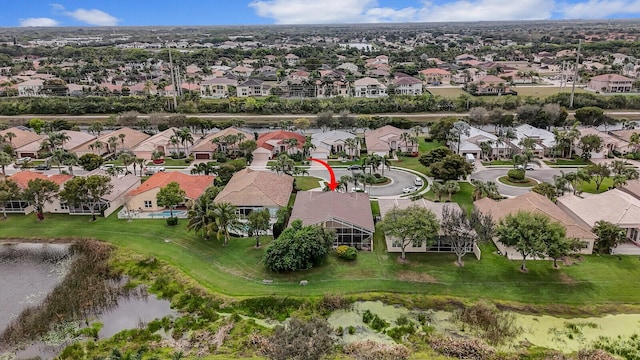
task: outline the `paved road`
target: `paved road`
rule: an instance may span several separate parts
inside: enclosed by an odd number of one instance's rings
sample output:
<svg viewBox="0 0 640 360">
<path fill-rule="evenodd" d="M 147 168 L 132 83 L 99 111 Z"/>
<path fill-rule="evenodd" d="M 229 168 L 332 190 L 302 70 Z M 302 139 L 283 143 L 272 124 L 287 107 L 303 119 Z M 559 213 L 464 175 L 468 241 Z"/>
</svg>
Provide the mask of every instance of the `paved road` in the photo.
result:
<svg viewBox="0 0 640 360">
<path fill-rule="evenodd" d="M 475 180 L 488 181 L 493 181 L 498 184 L 498 188 L 501 194 L 509 196 L 516 196 L 524 194 L 530 190 L 530 188 L 523 188 L 504 185 L 497 181 L 497 178 L 506 175 L 510 168 L 490 168 L 492 169 L 481 170 L 472 174 L 471 178 Z M 562 170 L 564 173 L 576 171 L 576 168 L 563 168 L 561 169 L 538 169 L 526 172 L 527 176 L 539 181 L 553 183 L 553 177 L 560 174 Z"/>
<path fill-rule="evenodd" d="M 393 169 L 391 170 L 385 170 L 385 176 L 393 180 L 391 184 L 376 186 L 366 186 L 372 196 L 385 196 L 402 195 L 402 188 L 414 185 L 414 180 L 416 176 L 407 172 Z M 321 178 L 329 181 L 329 175 L 327 170 L 315 167 L 309 171 L 309 175 Z M 339 182 L 340 177 L 344 175 L 353 176 L 353 172 L 349 170 L 338 168 L 334 168 L 336 179 Z M 353 182 L 349 186 L 349 191 L 353 186 Z"/>
</svg>

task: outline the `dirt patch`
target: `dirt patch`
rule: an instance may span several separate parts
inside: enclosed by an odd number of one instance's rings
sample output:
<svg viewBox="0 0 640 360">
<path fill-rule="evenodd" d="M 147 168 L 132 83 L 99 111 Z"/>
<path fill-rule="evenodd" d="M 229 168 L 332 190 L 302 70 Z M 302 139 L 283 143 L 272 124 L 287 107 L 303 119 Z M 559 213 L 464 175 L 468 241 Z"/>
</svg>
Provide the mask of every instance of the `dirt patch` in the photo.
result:
<svg viewBox="0 0 640 360">
<path fill-rule="evenodd" d="M 566 284 L 575 284 L 576 282 L 577 281 L 565 273 L 560 273 L 559 275 L 559 279 L 561 283 Z"/>
<path fill-rule="evenodd" d="M 429 283 L 438 283 L 439 281 L 434 277 L 428 274 L 421 272 L 407 271 L 403 271 L 398 273 L 398 279 L 402 281 L 418 282 Z"/>
</svg>

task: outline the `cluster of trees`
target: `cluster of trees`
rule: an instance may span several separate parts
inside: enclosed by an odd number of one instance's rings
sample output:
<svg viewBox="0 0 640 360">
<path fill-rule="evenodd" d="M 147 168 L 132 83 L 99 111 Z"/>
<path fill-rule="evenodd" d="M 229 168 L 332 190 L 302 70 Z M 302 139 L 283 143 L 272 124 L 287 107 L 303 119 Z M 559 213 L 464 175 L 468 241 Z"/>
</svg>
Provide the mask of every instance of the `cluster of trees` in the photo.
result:
<svg viewBox="0 0 640 360">
<path fill-rule="evenodd" d="M 214 235 L 218 240 L 222 240 L 224 245 L 227 245 L 232 232 L 237 232 L 243 229 L 238 217 L 235 206 L 224 202 L 213 202 L 220 191 L 219 187 L 208 187 L 205 191 L 194 203 L 188 211 L 188 222 L 187 227 L 188 231 L 192 230 L 196 233 L 202 232 L 203 239 L 208 239 Z"/>
<path fill-rule="evenodd" d="M 263 259 L 264 264 L 270 271 L 277 272 L 288 272 L 308 269 L 322 264 L 330 250 L 333 243 L 334 234 L 320 226 L 303 226 L 301 220 L 295 219 L 278 237 L 268 245 L 265 251 Z"/>
<path fill-rule="evenodd" d="M 452 180 L 459 180 L 462 176 L 463 178 L 471 173 L 473 169 L 471 165 L 467 162 L 465 158 L 454 153 L 448 147 L 442 146 L 431 150 L 423 154 L 419 158 L 419 162 L 424 166 L 428 168 L 431 175 L 436 179 L 445 181 Z"/>
</svg>

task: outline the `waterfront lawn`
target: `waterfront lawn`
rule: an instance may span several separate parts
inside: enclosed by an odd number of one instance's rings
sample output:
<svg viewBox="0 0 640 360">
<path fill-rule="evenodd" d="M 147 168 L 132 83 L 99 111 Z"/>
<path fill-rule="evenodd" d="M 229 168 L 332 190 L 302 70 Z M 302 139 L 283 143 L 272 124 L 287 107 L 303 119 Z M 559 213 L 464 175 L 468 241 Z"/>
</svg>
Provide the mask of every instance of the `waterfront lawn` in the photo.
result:
<svg viewBox="0 0 640 360">
<path fill-rule="evenodd" d="M 294 176 L 297 188 L 302 191 L 305 191 L 321 187 L 319 182 L 323 180 L 321 179 L 316 177 L 308 176 Z"/>
<path fill-rule="evenodd" d="M 465 257 L 465 267 L 455 267 L 455 256 L 451 254 L 408 254 L 408 263 L 397 262 L 398 254 L 387 254 L 382 234 L 379 230 L 375 236 L 374 252 L 360 252 L 356 261 L 346 262 L 331 255 L 323 266 L 293 274 L 275 274 L 267 272 L 261 262 L 264 249 L 271 240 L 262 238 L 262 248 L 255 248 L 254 238 L 233 238 L 225 248 L 220 241 L 207 240 L 186 231 L 186 220 L 182 219 L 177 227 L 168 227 L 163 220 L 119 220 L 114 216 L 94 222 L 83 216 L 55 215 L 47 214 L 44 221 L 38 222 L 35 216 L 10 215 L 0 226 L 0 238 L 97 238 L 118 246 L 125 252 L 155 257 L 175 267 L 210 291 L 235 296 L 282 295 L 299 296 L 319 296 L 329 293 L 343 294 L 348 293 L 376 292 L 452 296 L 471 301 L 483 298 L 555 306 L 568 305 L 590 305 L 620 303 L 637 303 L 640 283 L 632 280 L 640 277 L 640 263 L 635 256 L 582 256 L 574 265 L 553 269 L 551 261 L 527 261 L 529 272 L 524 274 L 518 270 L 520 263 L 495 254 L 496 250 L 492 244 L 481 244 L 482 260 L 477 260 L 470 254 Z M 274 280 L 271 285 L 263 285 L 262 279 Z M 308 286 L 299 286 L 300 280 L 309 280 Z"/>
</svg>

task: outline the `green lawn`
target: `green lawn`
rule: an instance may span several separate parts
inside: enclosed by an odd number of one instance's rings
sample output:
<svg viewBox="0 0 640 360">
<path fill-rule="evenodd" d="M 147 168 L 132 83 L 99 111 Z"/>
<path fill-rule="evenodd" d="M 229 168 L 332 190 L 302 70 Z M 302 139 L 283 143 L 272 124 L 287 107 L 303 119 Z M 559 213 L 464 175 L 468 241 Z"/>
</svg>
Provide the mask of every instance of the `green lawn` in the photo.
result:
<svg viewBox="0 0 640 360">
<path fill-rule="evenodd" d="M 486 166 L 492 166 L 490 165 L 499 166 L 513 166 L 514 164 L 513 160 L 492 160 L 494 161 L 487 162 L 483 161 L 482 164 Z"/>
<path fill-rule="evenodd" d="M 296 183 L 297 188 L 302 191 L 305 191 L 313 189 L 320 187 L 319 182 L 323 180 L 321 179 L 316 177 L 308 176 L 294 176 Z"/>
<path fill-rule="evenodd" d="M 164 164 L 158 164 L 161 166 L 178 166 L 185 167 L 189 165 L 190 163 L 185 162 L 185 159 L 179 159 L 165 158 L 164 160 Z M 148 161 L 146 165 L 151 166 L 155 165 L 152 161 Z"/>
<path fill-rule="evenodd" d="M 460 191 L 457 193 L 452 195 L 452 202 L 458 203 L 461 207 L 469 213 L 473 210 L 473 199 L 472 195 L 474 187 L 471 183 L 465 182 L 459 182 L 460 187 Z M 429 190 L 425 195 L 425 199 L 433 201 L 437 200 L 434 195 L 433 190 Z M 444 200 L 448 200 L 448 194 L 444 194 L 442 198 Z"/>
<path fill-rule="evenodd" d="M 421 137 L 419 141 L 419 152 L 422 153 L 439 147 L 444 145 L 438 141 L 428 141 L 430 142 L 425 141 L 425 139 Z"/>
<path fill-rule="evenodd" d="M 565 92 L 569 93 L 571 91 L 570 87 L 563 89 L 560 91 L 559 87 L 555 87 L 531 86 L 521 85 L 523 86 L 516 86 L 514 89 L 518 94 L 519 97 L 529 96 L 541 98 L 547 97 L 561 92 Z M 584 89 L 576 87 L 575 92 L 578 93 L 583 93 L 587 92 Z"/>
<path fill-rule="evenodd" d="M 599 190 L 596 190 L 596 184 L 593 180 L 589 183 L 582 183 L 584 184 L 578 186 L 578 188 L 584 192 L 589 193 L 596 194 L 601 193 L 606 191 L 610 188 L 608 187 L 613 187 L 613 179 L 610 177 L 604 179 L 600 186 Z"/>
<path fill-rule="evenodd" d="M 381 232 L 376 233 L 373 253 L 360 252 L 355 262 L 340 261 L 331 255 L 322 267 L 293 274 L 274 274 L 266 271 L 261 263 L 262 253 L 269 240 L 265 239 L 262 248 L 256 249 L 252 238 L 232 239 L 227 247 L 214 240 L 204 240 L 195 234 L 186 232 L 186 220 L 181 220 L 177 227 L 167 227 L 163 220 L 118 220 L 115 216 L 92 223 L 84 216 L 48 215 L 43 222 L 38 222 L 35 216 L 10 215 L 9 219 L 2 222 L 0 237 L 9 239 L 18 238 L 97 238 L 139 254 L 155 257 L 166 262 L 180 270 L 210 291 L 237 296 L 275 295 L 318 296 L 328 293 L 386 292 L 460 297 L 470 301 L 482 298 L 547 305 L 552 307 L 556 304 L 587 305 L 625 303 L 635 304 L 639 303 L 640 282 L 632 280 L 640 278 L 640 263 L 636 257 L 598 256 L 583 256 L 583 260 L 571 266 L 554 269 L 550 261 L 528 261 L 529 273 L 518 272 L 519 263 L 494 254 L 496 250 L 492 244 L 481 245 L 483 257 L 480 261 L 469 255 L 464 258 L 466 265 L 462 268 L 454 266 L 455 256 L 451 254 L 408 254 L 409 263 L 403 264 L 396 261 L 396 254 L 387 254 Z M 471 185 L 464 185 L 460 194 L 470 198 Z M 273 279 L 273 285 L 262 285 L 262 279 Z M 304 287 L 297 285 L 303 279 L 309 281 L 309 285 Z"/>
<path fill-rule="evenodd" d="M 419 157 L 398 156 L 398 161 L 391 161 L 392 166 L 396 166 L 402 168 L 410 169 L 421 173 L 427 175 L 429 175 L 428 168 L 422 165 L 419 161 Z"/>
<path fill-rule="evenodd" d="M 347 166 L 357 164 L 361 164 L 362 161 L 350 161 L 332 160 L 328 160 L 327 163 L 332 166 L 338 166 L 336 167 L 343 166 Z"/>
<path fill-rule="evenodd" d="M 571 165 L 582 166 L 587 165 L 592 163 L 588 160 L 586 160 L 581 158 L 577 158 L 575 159 L 557 159 L 554 161 L 546 161 L 545 159 L 544 163 L 550 166 L 561 165 Z"/>
<path fill-rule="evenodd" d="M 432 87 L 428 87 L 427 90 L 432 94 L 441 96 L 445 98 L 456 98 L 463 94 L 468 94 L 460 88 L 450 88 Z"/>
</svg>

